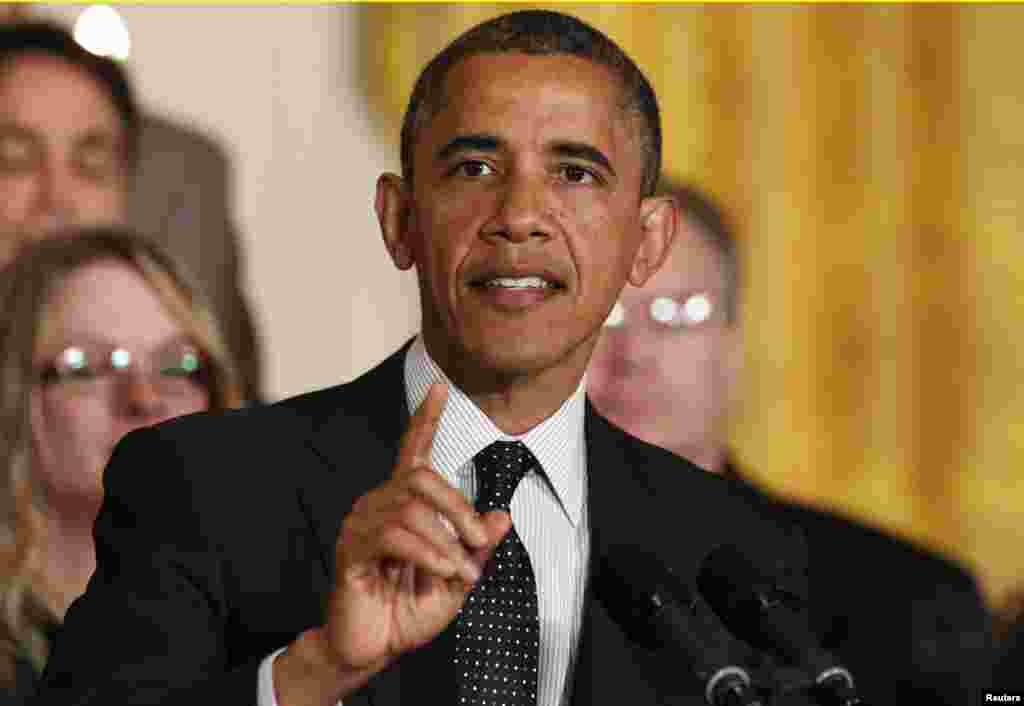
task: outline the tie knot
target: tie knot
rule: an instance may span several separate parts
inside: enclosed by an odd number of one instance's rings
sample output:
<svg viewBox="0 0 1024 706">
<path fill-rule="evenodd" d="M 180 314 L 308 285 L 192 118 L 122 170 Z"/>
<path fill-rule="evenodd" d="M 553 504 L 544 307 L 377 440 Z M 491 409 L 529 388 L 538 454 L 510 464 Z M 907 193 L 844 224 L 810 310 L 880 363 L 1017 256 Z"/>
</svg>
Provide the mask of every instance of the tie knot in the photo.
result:
<svg viewBox="0 0 1024 706">
<path fill-rule="evenodd" d="M 476 506 L 478 513 L 498 509 L 508 511 L 512 497 L 518 484 L 529 470 L 538 464 L 533 455 L 521 442 L 497 441 L 485 448 L 474 459 L 479 488 Z"/>
</svg>

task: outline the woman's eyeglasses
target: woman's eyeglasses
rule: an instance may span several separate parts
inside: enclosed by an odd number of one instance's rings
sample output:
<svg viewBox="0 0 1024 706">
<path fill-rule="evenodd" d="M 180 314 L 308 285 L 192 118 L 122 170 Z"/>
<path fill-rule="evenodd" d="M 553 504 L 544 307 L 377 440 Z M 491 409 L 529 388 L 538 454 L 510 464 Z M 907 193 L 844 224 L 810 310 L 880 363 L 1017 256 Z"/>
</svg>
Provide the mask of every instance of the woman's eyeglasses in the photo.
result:
<svg viewBox="0 0 1024 706">
<path fill-rule="evenodd" d="M 119 346 L 99 346 L 75 345 L 65 348 L 52 363 L 41 368 L 38 375 L 39 382 L 46 385 L 58 385 L 71 391 L 83 393 L 98 392 L 110 387 L 120 379 L 134 372 L 145 374 L 161 394 L 169 397 L 180 396 L 194 391 L 197 384 L 201 385 L 207 366 L 205 357 L 197 347 L 187 343 L 174 343 L 146 354 L 138 354 Z"/>
</svg>

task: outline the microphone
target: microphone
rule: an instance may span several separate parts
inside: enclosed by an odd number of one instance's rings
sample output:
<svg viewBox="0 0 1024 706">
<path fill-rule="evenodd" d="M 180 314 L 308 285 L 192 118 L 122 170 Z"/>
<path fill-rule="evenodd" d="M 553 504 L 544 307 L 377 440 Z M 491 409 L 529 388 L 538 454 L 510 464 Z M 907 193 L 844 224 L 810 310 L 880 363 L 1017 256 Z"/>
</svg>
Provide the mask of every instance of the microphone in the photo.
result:
<svg viewBox="0 0 1024 706">
<path fill-rule="evenodd" d="M 703 562 L 697 581 L 699 591 L 726 625 L 741 639 L 758 648 L 774 654 L 787 663 L 808 669 L 814 682 L 811 692 L 823 706 L 867 706 L 857 695 L 852 675 L 833 655 L 819 646 L 806 617 L 801 612 L 801 599 L 782 588 L 778 580 L 734 546 L 723 545 L 714 550 Z"/>
<path fill-rule="evenodd" d="M 753 687 L 749 675 L 736 658 L 740 643 L 725 628 L 704 601 L 671 571 L 654 557 L 632 548 L 624 548 L 619 551 L 609 553 L 602 562 L 600 580 L 595 583 L 595 588 L 606 608 L 632 639 L 648 647 L 666 650 L 683 657 L 692 672 L 704 687 L 704 696 L 709 706 L 765 706 Z"/>
</svg>

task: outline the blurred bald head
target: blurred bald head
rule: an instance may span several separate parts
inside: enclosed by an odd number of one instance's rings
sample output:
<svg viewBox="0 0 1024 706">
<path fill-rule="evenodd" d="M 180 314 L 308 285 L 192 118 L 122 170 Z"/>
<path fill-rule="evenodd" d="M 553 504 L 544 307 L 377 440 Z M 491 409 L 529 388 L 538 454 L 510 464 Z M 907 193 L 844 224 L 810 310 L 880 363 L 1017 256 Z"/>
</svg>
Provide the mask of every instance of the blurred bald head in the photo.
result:
<svg viewBox="0 0 1024 706">
<path fill-rule="evenodd" d="M 635 436 L 676 453 L 711 471 L 720 471 L 727 457 L 728 419 L 735 402 L 737 380 L 742 357 L 738 310 L 739 271 L 733 230 L 722 208 L 709 196 L 694 186 L 667 182 L 659 190 L 674 195 L 683 225 L 666 265 L 642 288 L 626 287 L 603 332 L 589 368 L 588 391 L 598 410 Z"/>
</svg>

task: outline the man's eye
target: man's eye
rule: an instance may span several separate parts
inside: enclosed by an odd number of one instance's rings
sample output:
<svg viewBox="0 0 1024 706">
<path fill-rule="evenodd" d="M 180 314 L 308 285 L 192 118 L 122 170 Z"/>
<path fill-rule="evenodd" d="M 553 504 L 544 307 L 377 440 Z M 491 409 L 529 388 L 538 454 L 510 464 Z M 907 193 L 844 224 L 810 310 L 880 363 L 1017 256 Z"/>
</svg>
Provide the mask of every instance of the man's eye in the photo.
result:
<svg viewBox="0 0 1024 706">
<path fill-rule="evenodd" d="M 456 168 L 454 172 L 458 175 L 469 177 L 476 177 L 487 176 L 493 173 L 494 170 L 485 162 L 472 160 L 460 163 Z"/>
<path fill-rule="evenodd" d="M 24 170 L 32 167 L 34 163 L 35 152 L 31 144 L 25 140 L 7 137 L 0 139 L 0 169 L 11 172 Z"/>
<path fill-rule="evenodd" d="M 117 169 L 117 160 L 114 154 L 108 149 L 97 147 L 80 150 L 77 156 L 76 163 L 77 171 L 84 177 L 93 181 L 102 182 L 112 178 Z"/>
<path fill-rule="evenodd" d="M 68 380 L 92 380 L 99 376 L 99 371 L 89 366 L 83 366 L 81 367 L 65 369 L 62 373 L 61 377 Z"/>
<path fill-rule="evenodd" d="M 576 184 L 588 184 L 593 183 L 598 180 L 595 175 L 589 170 L 580 166 L 572 164 L 567 164 L 562 167 L 562 174 L 566 181 Z"/>
</svg>

